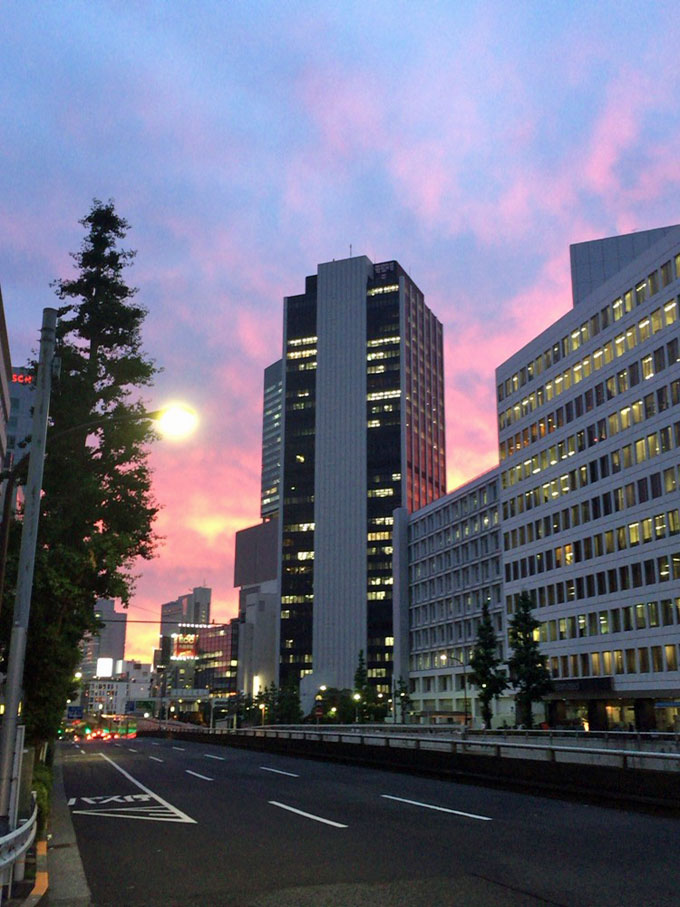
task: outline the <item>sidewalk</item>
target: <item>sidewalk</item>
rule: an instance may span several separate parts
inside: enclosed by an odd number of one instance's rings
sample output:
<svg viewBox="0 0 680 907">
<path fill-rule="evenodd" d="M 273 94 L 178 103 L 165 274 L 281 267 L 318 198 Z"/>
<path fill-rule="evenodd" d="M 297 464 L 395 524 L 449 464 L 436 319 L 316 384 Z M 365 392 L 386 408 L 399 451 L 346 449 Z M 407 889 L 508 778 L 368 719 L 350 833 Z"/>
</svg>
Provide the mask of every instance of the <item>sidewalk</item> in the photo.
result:
<svg viewBox="0 0 680 907">
<path fill-rule="evenodd" d="M 48 887 L 47 893 L 40 901 L 40 907 L 91 907 L 92 902 L 77 844 L 65 793 L 63 778 L 63 746 L 58 744 L 56 748 L 50 824 L 51 836 L 47 847 Z"/>
</svg>

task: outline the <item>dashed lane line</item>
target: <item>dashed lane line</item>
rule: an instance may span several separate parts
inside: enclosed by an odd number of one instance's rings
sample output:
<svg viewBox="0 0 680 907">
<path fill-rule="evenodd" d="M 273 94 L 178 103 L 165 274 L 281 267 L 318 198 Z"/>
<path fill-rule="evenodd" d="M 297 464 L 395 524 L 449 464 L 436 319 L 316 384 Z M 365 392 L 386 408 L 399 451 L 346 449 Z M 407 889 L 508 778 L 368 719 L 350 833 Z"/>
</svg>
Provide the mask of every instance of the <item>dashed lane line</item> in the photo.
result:
<svg viewBox="0 0 680 907">
<path fill-rule="evenodd" d="M 308 819 L 312 820 L 338 828 L 347 828 L 347 825 L 305 812 L 283 803 L 277 801 L 269 800 L 270 804 L 288 811 Z"/>
<path fill-rule="evenodd" d="M 491 817 L 474 814 L 469 813 L 444 807 L 389 795 L 383 794 L 383 798 L 407 804 L 442 812 L 482 821 L 492 821 Z"/>
<path fill-rule="evenodd" d="M 301 777 L 297 774 L 264 766 L 260 766 L 261 770 L 282 775 L 296 778 Z"/>
<path fill-rule="evenodd" d="M 186 772 L 187 773 L 195 777 L 208 781 L 214 781 L 214 778 L 209 777 L 193 771 L 187 769 Z"/>
</svg>

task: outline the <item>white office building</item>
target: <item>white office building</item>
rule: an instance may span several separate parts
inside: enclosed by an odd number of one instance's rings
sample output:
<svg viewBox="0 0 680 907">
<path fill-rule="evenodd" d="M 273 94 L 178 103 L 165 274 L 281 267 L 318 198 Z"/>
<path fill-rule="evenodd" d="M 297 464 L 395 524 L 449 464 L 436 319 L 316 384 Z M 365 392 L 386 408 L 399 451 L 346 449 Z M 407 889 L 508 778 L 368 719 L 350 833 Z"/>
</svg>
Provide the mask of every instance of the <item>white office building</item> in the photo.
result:
<svg viewBox="0 0 680 907">
<path fill-rule="evenodd" d="M 678 467 L 680 444 L 680 321 L 678 315 L 680 284 L 680 226 L 583 243 L 571 247 L 574 308 L 496 369 L 506 622 L 511 616 L 518 596 L 524 589 L 534 597 L 542 644 L 554 682 L 549 711 L 551 723 L 587 722 L 591 728 L 617 727 L 662 728 L 677 725 L 680 703 L 678 648 L 680 641 L 680 503 Z"/>
<path fill-rule="evenodd" d="M 409 515 L 405 509 L 395 512 L 395 677 L 410 677 L 411 718 L 426 723 L 464 723 L 480 727 L 481 721 L 476 689 L 468 680 L 470 655 L 475 642 L 484 603 L 488 606 L 499 643 L 499 655 L 507 657 L 505 638 L 498 470 L 494 469 Z M 494 702 L 493 726 L 514 722 L 514 708 L 511 695 Z M 407 550 L 407 562 L 402 560 Z"/>
</svg>

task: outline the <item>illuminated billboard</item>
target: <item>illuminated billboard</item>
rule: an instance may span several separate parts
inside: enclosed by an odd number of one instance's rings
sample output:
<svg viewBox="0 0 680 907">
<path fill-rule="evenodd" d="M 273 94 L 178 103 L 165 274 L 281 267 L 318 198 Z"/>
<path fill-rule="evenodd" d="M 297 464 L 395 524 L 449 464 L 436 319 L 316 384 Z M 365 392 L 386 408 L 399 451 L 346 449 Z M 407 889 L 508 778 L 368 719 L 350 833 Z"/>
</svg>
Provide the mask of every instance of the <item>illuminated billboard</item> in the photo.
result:
<svg viewBox="0 0 680 907">
<path fill-rule="evenodd" d="M 172 635 L 172 649 L 171 660 L 184 660 L 195 659 L 198 654 L 198 634 L 194 633 L 178 633 Z"/>
</svg>

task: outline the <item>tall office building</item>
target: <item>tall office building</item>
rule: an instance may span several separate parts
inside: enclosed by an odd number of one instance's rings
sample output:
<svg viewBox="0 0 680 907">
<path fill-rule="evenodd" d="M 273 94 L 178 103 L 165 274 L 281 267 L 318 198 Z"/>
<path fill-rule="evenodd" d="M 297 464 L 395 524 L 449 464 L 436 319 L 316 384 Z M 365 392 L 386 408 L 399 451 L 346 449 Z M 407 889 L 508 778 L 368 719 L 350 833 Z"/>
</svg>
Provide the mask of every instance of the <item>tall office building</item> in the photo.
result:
<svg viewBox="0 0 680 907">
<path fill-rule="evenodd" d="M 281 359 L 266 368 L 264 374 L 262 441 L 261 498 L 261 516 L 263 520 L 269 520 L 278 513 L 280 496 L 279 492 L 281 461 L 281 427 L 283 364 Z"/>
<path fill-rule="evenodd" d="M 176 631 L 179 624 L 207 624 L 210 620 L 211 591 L 210 587 L 195 587 L 192 592 L 180 596 L 175 600 L 161 605 L 161 622 L 160 631 L 162 637 L 170 637 Z"/>
<path fill-rule="evenodd" d="M 511 617 L 519 594 L 526 589 L 535 599 L 541 642 L 554 681 L 550 715 L 554 723 L 582 719 L 594 728 L 635 724 L 638 728 L 666 727 L 678 721 L 680 618 L 680 477 L 678 473 L 680 384 L 680 225 L 571 246 L 574 308 L 497 368 L 497 387 L 506 617 Z"/>
<path fill-rule="evenodd" d="M 364 256 L 319 265 L 317 274 L 306 278 L 305 293 L 284 300 L 283 463 L 281 497 L 281 603 L 279 653 L 279 683 L 302 680 L 303 701 L 322 684 L 351 689 L 360 651 L 364 651 L 370 681 L 379 691 L 389 692 L 393 657 L 392 546 L 393 511 L 400 506 L 413 511 L 445 493 L 444 380 L 442 326 L 427 307 L 419 289 L 396 261 L 374 264 Z"/>
</svg>

